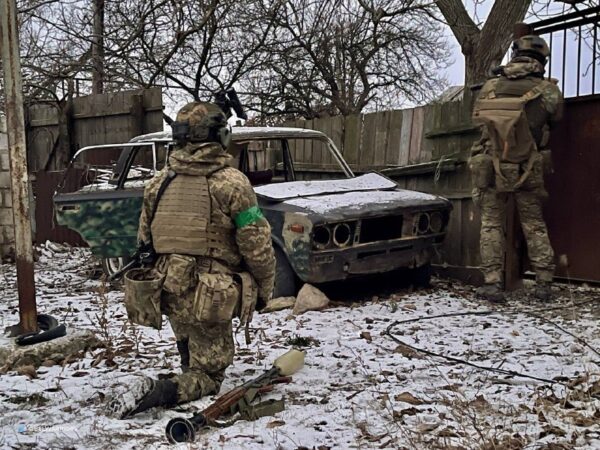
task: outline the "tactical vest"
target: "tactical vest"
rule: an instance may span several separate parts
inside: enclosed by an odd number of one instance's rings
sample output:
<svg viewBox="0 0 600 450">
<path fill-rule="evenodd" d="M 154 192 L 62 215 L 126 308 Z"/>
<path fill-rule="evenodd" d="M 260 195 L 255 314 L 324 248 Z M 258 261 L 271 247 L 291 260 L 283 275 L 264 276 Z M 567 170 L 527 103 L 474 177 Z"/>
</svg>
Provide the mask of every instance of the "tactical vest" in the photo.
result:
<svg viewBox="0 0 600 450">
<path fill-rule="evenodd" d="M 168 185 L 159 199 L 151 226 L 153 245 L 157 253 L 162 254 L 174 253 L 179 254 L 209 256 L 212 249 L 222 249 L 234 253 L 238 252 L 234 237 L 235 229 L 217 225 L 210 222 L 212 209 L 210 192 L 207 178 L 203 176 L 178 174 Z"/>
</svg>

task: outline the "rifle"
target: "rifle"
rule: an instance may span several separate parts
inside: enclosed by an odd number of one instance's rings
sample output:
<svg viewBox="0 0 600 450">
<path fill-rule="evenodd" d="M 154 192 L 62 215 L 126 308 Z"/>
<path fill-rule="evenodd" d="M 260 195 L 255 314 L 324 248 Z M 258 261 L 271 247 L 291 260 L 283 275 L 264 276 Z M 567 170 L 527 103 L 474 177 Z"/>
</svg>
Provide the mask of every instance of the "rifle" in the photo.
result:
<svg viewBox="0 0 600 450">
<path fill-rule="evenodd" d="M 251 404 L 258 395 L 272 391 L 275 384 L 288 383 L 292 381 L 291 376 L 303 367 L 305 353 L 298 350 L 292 349 L 276 359 L 272 368 L 266 371 L 258 377 L 243 384 L 222 395 L 212 404 L 201 412 L 195 414 L 188 419 L 182 418 L 176 418 L 169 421 L 166 427 L 166 436 L 171 444 L 183 442 L 193 442 L 196 437 L 196 433 L 211 426 L 227 426 L 235 420 L 223 423 L 216 421 L 223 416 L 232 416 L 239 414 L 240 419 L 249 420 L 255 420 L 261 417 L 274 414 L 284 409 L 283 399 L 266 401 L 255 405 Z"/>
<path fill-rule="evenodd" d="M 152 264 L 156 258 L 156 254 L 151 244 L 147 244 L 140 242 L 139 246 L 135 253 L 131 256 L 132 260 L 119 270 L 111 275 L 108 279 L 109 282 L 113 281 L 121 277 L 124 273 L 133 268 L 136 268 L 145 265 Z"/>
</svg>

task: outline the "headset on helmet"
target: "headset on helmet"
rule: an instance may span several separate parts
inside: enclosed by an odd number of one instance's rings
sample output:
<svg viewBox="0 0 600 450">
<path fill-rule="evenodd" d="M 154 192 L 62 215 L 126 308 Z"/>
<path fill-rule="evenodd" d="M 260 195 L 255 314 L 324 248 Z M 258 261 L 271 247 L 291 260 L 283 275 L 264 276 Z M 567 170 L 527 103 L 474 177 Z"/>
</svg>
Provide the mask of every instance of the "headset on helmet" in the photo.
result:
<svg viewBox="0 0 600 450">
<path fill-rule="evenodd" d="M 526 35 L 514 40 L 512 48 L 513 52 L 513 57 L 526 56 L 531 57 L 539 61 L 540 63 L 545 64 L 550 53 L 550 50 L 545 40 L 537 35 Z"/>
<path fill-rule="evenodd" d="M 172 123 L 172 134 L 174 140 L 182 143 L 189 142 L 219 142 L 224 148 L 228 147 L 231 140 L 231 131 L 227 123 L 227 119 L 225 115 L 217 105 L 206 102 L 192 102 L 187 104 L 178 112 L 176 121 Z"/>
</svg>

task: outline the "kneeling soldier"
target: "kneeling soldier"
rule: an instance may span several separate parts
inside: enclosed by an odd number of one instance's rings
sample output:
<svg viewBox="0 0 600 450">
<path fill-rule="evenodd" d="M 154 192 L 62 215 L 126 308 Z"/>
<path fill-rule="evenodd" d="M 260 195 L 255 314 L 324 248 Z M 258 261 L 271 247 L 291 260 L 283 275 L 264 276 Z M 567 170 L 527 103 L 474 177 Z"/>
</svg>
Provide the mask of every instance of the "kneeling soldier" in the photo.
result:
<svg viewBox="0 0 600 450">
<path fill-rule="evenodd" d="M 234 346 L 232 331 L 232 318 L 237 315 L 243 324 L 250 321 L 258 298 L 266 302 L 272 295 L 275 271 L 275 262 L 269 225 L 258 206 L 256 196 L 246 176 L 228 165 L 232 157 L 226 152 L 231 137 L 226 118 L 217 105 L 193 101 L 181 109 L 173 126 L 173 137 L 177 145 L 169 157 L 169 164 L 146 186 L 138 234 L 140 245 L 153 248 L 157 256 L 153 269 L 142 269 L 147 276 L 136 277 L 128 273 L 126 280 L 126 304 L 130 318 L 148 317 L 148 312 L 136 311 L 136 302 L 143 305 L 145 300 L 136 299 L 136 280 L 151 278 L 160 292 L 155 298 L 155 316 L 163 313 L 168 316 L 177 340 L 177 348 L 181 357 L 182 373 L 170 379 L 154 380 L 146 377 L 123 396 L 111 400 L 109 408 L 114 416 L 126 417 L 157 406 L 169 406 L 194 400 L 219 391 L 226 368 L 233 362 Z"/>
</svg>

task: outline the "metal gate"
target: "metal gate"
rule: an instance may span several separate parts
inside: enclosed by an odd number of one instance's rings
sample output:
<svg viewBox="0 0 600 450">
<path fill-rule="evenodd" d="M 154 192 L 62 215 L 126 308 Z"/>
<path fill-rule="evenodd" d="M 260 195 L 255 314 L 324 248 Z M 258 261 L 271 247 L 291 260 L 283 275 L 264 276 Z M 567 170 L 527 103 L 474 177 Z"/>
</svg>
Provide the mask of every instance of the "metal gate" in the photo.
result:
<svg viewBox="0 0 600 450">
<path fill-rule="evenodd" d="M 549 19 L 533 24 L 535 31 L 546 39 L 551 47 L 552 53 L 548 68 L 549 76 L 559 78 L 561 88 L 566 98 L 564 119 L 551 134 L 551 146 L 554 172 L 545 180 L 550 199 L 544 209 L 550 236 L 556 255 L 567 255 L 568 266 L 557 266 L 557 276 L 576 279 L 600 281 L 600 79 L 600 43 L 598 39 L 598 28 L 600 17 L 600 6 Z"/>
<path fill-rule="evenodd" d="M 565 106 L 565 116 L 559 127 L 552 132 L 551 143 L 554 172 L 547 179 L 547 187 L 549 198 L 545 211 L 550 236 L 556 255 L 568 255 L 569 267 L 557 267 L 557 275 L 563 277 L 600 281 L 600 95 L 567 99 Z"/>
</svg>

